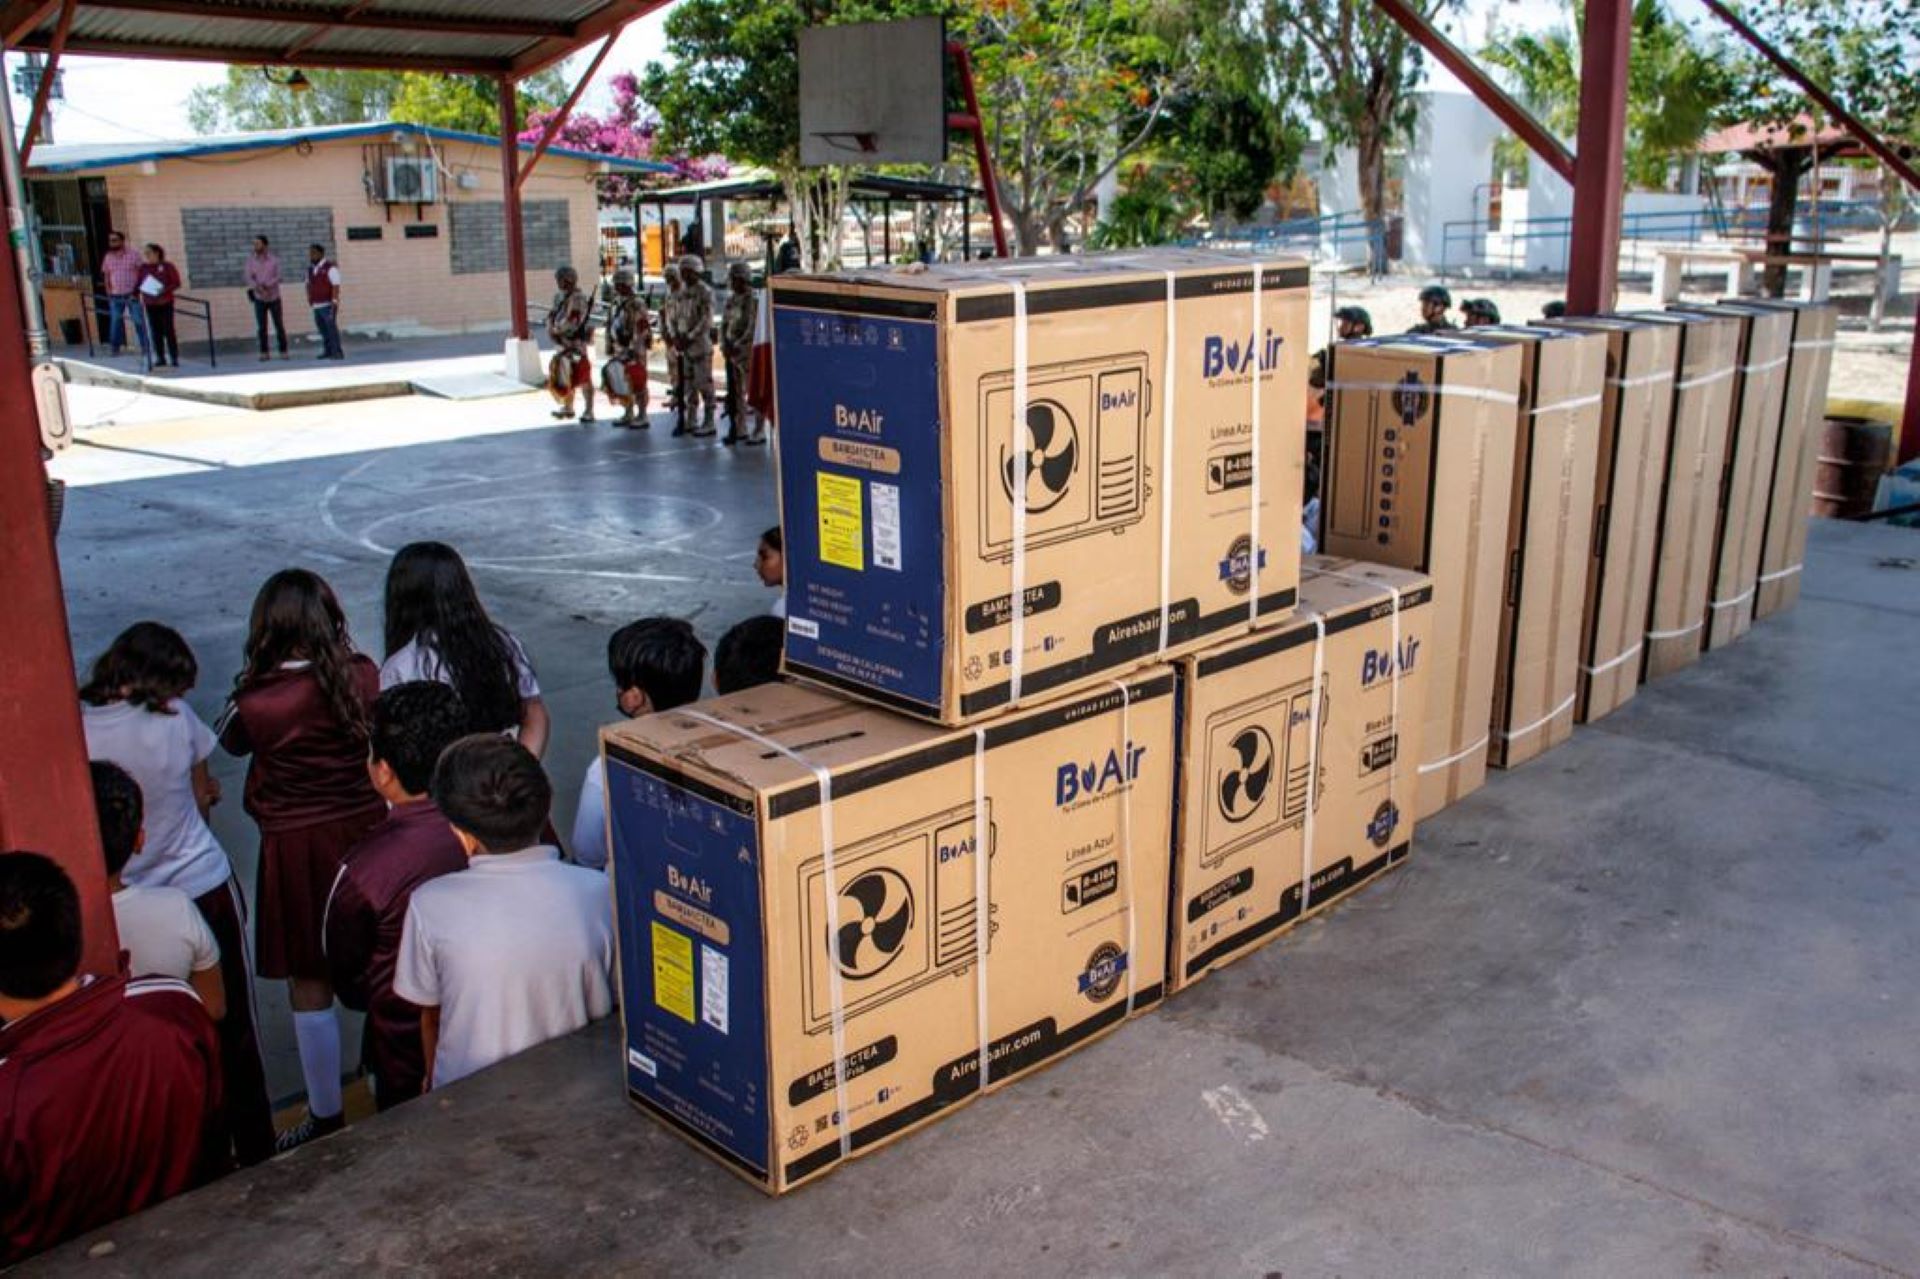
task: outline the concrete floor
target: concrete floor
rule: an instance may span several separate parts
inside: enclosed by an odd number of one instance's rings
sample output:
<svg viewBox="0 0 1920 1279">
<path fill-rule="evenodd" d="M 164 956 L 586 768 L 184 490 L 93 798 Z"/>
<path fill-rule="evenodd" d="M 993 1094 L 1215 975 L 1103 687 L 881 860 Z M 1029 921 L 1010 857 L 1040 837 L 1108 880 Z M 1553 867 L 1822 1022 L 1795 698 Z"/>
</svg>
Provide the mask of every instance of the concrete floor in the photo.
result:
<svg viewBox="0 0 1920 1279">
<path fill-rule="evenodd" d="M 768 1201 L 628 1107 L 619 1084 L 617 1025 L 607 1021 L 323 1143 L 78 1241 L 36 1268 L 118 1274 L 394 1269 L 462 1273 L 604 1271 L 842 1274 L 908 1265 L 925 1274 L 1791 1274 L 1920 1273 L 1920 994 L 1909 977 L 1920 960 L 1912 707 L 1919 705 L 1920 540 L 1906 530 L 1817 524 L 1801 605 L 1423 826 L 1405 869 L 1105 1041 L 785 1200 Z M 578 427 L 89 488 L 74 493 L 62 546 L 82 654 L 136 615 L 173 619 L 198 645 L 206 675 L 195 701 L 209 715 L 235 662 L 252 584 L 283 563 L 313 564 L 339 585 L 365 643 L 377 640 L 377 591 L 386 553 L 410 537 L 448 537 L 475 559 L 487 599 L 536 656 L 553 705 L 562 821 L 607 698 L 600 648 L 611 625 L 648 610 L 691 614 L 705 638 L 766 604 L 745 559 L 772 506 L 768 459 Z M 252 833 L 235 805 L 217 825 L 237 860 L 251 864 Z"/>
</svg>

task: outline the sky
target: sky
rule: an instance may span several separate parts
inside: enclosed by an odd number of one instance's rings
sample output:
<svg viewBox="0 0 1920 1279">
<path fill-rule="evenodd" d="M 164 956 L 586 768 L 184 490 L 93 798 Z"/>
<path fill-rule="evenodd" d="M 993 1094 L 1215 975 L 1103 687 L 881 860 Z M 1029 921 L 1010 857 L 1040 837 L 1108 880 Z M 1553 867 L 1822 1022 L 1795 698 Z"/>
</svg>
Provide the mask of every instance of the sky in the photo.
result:
<svg viewBox="0 0 1920 1279">
<path fill-rule="evenodd" d="M 194 87 L 222 82 L 225 68 L 217 64 L 149 61 L 139 63 L 140 94 L 128 94 L 124 82 L 129 63 L 120 60 L 77 57 L 63 59 L 66 102 L 55 105 L 55 135 L 58 142 L 132 141 L 193 136 L 185 106 Z M 1483 41 L 1492 22 L 1508 28 L 1535 29 L 1561 20 L 1562 0 L 1466 0 L 1462 12 L 1448 24 L 1456 40 L 1470 48 Z M 633 23 L 623 32 L 586 98 L 587 106 L 603 105 L 611 97 L 605 81 L 618 70 L 636 69 L 664 57 L 664 11 L 658 11 Z M 31 103 L 15 94 L 12 103 L 16 128 L 23 128 Z M 1430 75 L 1449 83 L 1453 77 L 1429 63 Z M 6 58 L 8 91 L 17 57 Z M 588 55 L 580 55 L 570 65 L 577 71 Z"/>
</svg>

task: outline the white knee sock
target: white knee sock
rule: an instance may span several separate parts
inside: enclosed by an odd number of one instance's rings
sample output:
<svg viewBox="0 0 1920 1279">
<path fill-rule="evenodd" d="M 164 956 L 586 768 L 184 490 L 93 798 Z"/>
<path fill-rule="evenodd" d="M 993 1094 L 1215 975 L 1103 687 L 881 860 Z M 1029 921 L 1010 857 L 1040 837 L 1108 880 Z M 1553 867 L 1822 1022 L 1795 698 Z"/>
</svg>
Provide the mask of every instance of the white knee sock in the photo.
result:
<svg viewBox="0 0 1920 1279">
<path fill-rule="evenodd" d="M 339 1027 L 334 1010 L 295 1011 L 293 1017 L 300 1059 L 307 1090 L 309 1113 L 316 1118 L 326 1119 L 339 1115 L 343 1107 L 341 1084 L 341 1040 Z"/>
</svg>

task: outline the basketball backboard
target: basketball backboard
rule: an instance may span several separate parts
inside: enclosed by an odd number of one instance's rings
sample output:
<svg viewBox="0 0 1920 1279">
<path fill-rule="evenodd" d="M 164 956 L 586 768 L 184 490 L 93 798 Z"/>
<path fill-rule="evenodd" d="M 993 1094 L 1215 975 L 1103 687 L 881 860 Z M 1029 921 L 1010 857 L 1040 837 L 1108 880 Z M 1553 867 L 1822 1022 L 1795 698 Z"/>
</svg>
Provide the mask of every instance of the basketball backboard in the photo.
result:
<svg viewBox="0 0 1920 1279">
<path fill-rule="evenodd" d="M 802 166 L 942 163 L 946 157 L 945 31 L 943 18 L 932 16 L 893 21 L 846 24 L 803 28 L 798 39 L 800 158 Z"/>
</svg>

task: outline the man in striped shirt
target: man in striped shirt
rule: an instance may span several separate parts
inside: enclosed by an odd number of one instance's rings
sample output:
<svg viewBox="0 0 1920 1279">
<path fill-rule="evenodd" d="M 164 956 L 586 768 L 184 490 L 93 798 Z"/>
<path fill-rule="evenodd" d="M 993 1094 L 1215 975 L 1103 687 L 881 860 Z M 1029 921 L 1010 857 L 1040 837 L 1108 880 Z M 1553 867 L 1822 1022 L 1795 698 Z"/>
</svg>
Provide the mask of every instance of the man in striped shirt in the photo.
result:
<svg viewBox="0 0 1920 1279">
<path fill-rule="evenodd" d="M 149 353 L 149 339 L 143 305 L 139 292 L 143 256 L 127 244 L 121 231 L 111 231 L 108 237 L 108 252 L 101 258 L 100 270 L 106 294 L 109 319 L 108 343 L 113 356 L 119 357 L 125 344 L 125 326 L 130 323 L 137 337 L 143 357 Z"/>
</svg>

